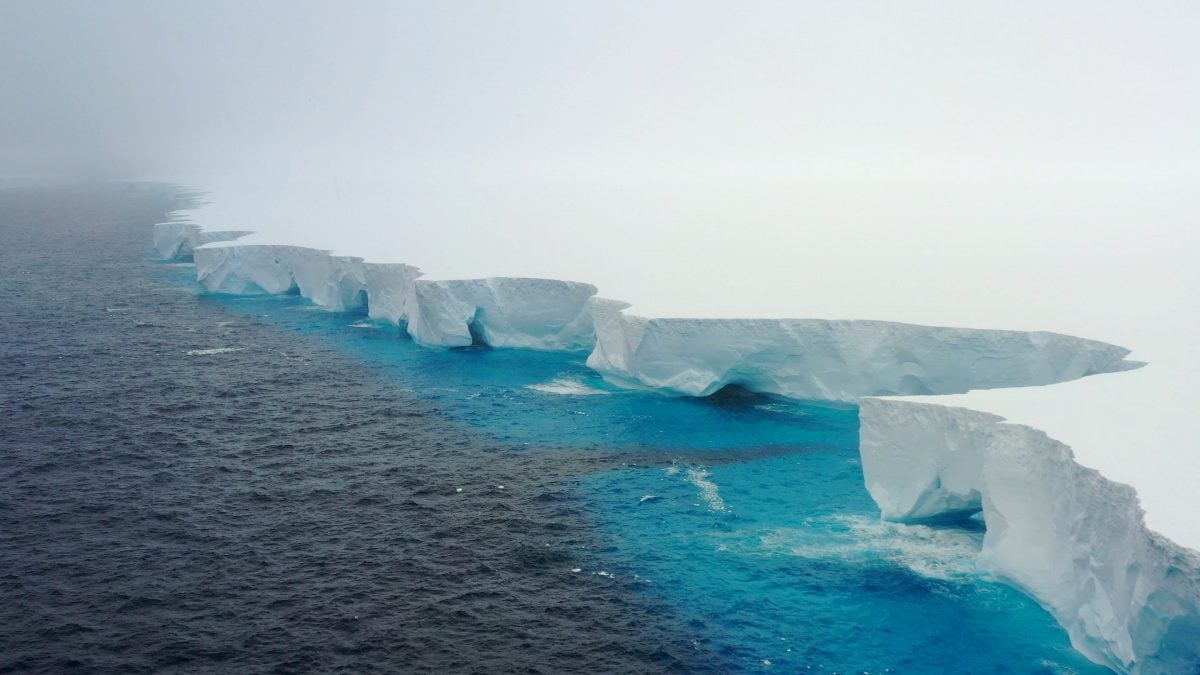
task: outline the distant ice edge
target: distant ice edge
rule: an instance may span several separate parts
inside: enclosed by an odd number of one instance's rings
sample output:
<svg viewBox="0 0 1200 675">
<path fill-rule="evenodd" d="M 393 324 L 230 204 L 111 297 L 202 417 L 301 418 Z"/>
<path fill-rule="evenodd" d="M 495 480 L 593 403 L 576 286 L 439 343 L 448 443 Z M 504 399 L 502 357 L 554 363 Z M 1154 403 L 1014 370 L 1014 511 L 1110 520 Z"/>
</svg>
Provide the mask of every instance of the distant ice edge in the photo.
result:
<svg viewBox="0 0 1200 675">
<path fill-rule="evenodd" d="M 865 398 L 860 401 L 861 453 L 867 488 L 888 521 L 916 522 L 982 511 L 987 527 L 979 562 L 982 569 L 1022 589 L 1041 603 L 1068 631 L 1073 647 L 1094 661 L 1125 673 L 1195 673 L 1200 659 L 1200 555 L 1147 529 L 1134 488 L 1111 481 L 1074 461 L 1072 450 L 1043 432 L 988 413 L 919 402 Z"/>
<path fill-rule="evenodd" d="M 296 293 L 329 310 L 366 310 L 371 318 L 403 327 L 419 345 L 443 347 L 483 345 L 562 351 L 591 351 L 587 363 L 614 384 L 703 397 L 729 385 L 793 398 L 858 402 L 861 407 L 863 464 L 869 490 L 886 519 L 915 522 L 983 511 L 988 527 L 980 566 L 1039 600 L 1068 631 L 1076 649 L 1098 663 L 1130 673 L 1191 673 L 1200 656 L 1188 637 L 1200 634 L 1200 565 L 1197 554 L 1145 529 L 1133 487 L 1115 484 L 1074 462 L 1070 449 L 1034 429 L 1006 423 L 994 415 L 938 405 L 865 398 L 892 395 L 961 393 L 973 389 L 1048 384 L 1137 366 L 1125 360 L 1126 348 L 1054 333 L 944 328 L 875 321 L 650 319 L 627 314 L 627 303 L 598 297 L 591 284 L 543 279 L 505 278 L 429 281 L 412 265 L 380 263 L 295 246 L 230 243 L 248 232 L 202 232 L 194 224 L 172 221 L 155 225 L 155 248 L 163 259 L 195 259 L 197 279 L 209 291 L 236 294 Z"/>
<path fill-rule="evenodd" d="M 591 284 L 558 280 L 502 277 L 464 280 L 424 280 L 418 267 L 396 263 L 371 263 L 357 257 L 333 255 L 327 251 L 294 246 L 253 244 L 207 245 L 231 241 L 246 233 L 200 233 L 170 221 L 155 226 L 155 247 L 164 259 L 185 258 L 189 252 L 195 263 L 197 279 L 208 291 L 241 295 L 295 293 L 330 311 L 366 310 L 370 318 L 401 326 L 420 345 L 440 347 L 461 347 L 479 343 L 499 348 L 524 348 L 555 351 L 582 351 L 591 349 L 595 341 L 588 301 L 597 291 Z"/>
</svg>

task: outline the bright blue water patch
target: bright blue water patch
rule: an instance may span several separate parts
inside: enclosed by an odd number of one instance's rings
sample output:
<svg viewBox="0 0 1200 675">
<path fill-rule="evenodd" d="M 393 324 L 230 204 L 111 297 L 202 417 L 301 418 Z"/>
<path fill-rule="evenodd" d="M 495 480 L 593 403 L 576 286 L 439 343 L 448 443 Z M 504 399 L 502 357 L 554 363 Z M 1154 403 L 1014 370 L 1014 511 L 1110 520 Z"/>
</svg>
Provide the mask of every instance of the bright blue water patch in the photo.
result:
<svg viewBox="0 0 1200 675">
<path fill-rule="evenodd" d="M 612 388 L 583 364 L 587 355 L 473 348 L 453 350 L 423 349 L 401 335 L 399 329 L 350 315 L 323 311 L 296 297 L 236 297 L 207 295 L 206 299 L 316 337 L 367 362 L 400 386 L 437 405 L 441 412 L 502 443 L 550 450 L 561 447 L 630 454 L 628 466 L 578 478 L 578 495 L 611 545 L 604 569 L 580 569 L 579 575 L 629 584 L 674 606 L 695 632 L 694 638 L 742 670 L 785 672 L 996 672 L 1019 673 L 1105 672 L 1071 650 L 1065 634 L 1045 611 L 1015 590 L 982 579 L 973 565 L 983 537 L 981 529 L 907 527 L 882 523 L 864 488 L 858 451 L 856 408 L 799 403 L 740 393 L 699 400 Z M 234 343 L 214 347 L 254 348 Z"/>
<path fill-rule="evenodd" d="M 933 528 L 883 523 L 865 491 L 857 457 L 840 450 L 814 450 L 709 467 L 681 464 L 614 471 L 591 476 L 580 482 L 581 497 L 590 503 L 613 545 L 612 556 L 626 562 L 618 574 L 671 601 L 716 651 L 745 671 L 781 672 L 1020 673 L 1106 672 L 1072 651 L 1064 633 L 1047 613 L 1014 589 L 984 580 L 974 568 L 983 535 L 982 528 Z"/>
</svg>

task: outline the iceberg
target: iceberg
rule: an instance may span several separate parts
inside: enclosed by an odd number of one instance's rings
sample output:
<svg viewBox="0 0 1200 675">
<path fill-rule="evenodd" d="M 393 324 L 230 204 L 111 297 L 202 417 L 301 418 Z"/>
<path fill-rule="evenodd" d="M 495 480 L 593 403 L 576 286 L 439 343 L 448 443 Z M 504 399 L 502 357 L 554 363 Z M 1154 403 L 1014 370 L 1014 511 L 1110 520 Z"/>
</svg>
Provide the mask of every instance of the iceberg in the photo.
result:
<svg viewBox="0 0 1200 675">
<path fill-rule="evenodd" d="M 396 263 L 368 263 L 359 257 L 334 255 L 328 251 L 288 245 L 215 243 L 192 248 L 198 282 L 211 292 L 242 295 L 295 293 L 330 311 L 365 310 L 370 318 L 404 326 L 410 336 L 422 346 L 461 347 L 478 343 L 494 347 L 566 351 L 589 350 L 595 341 L 588 301 L 598 290 L 591 284 L 558 280 L 503 277 L 461 280 L 426 280 L 417 267 Z"/>
<path fill-rule="evenodd" d="M 987 526 L 979 566 L 1037 599 L 1067 630 L 1073 646 L 1095 662 L 1129 673 L 1193 673 L 1200 664 L 1200 555 L 1148 529 L 1134 489 L 1077 463 L 1070 447 L 1027 425 L 1009 423 L 997 415 L 951 406 L 900 400 L 867 398 L 860 401 L 861 453 L 866 486 L 887 520 L 912 523 L 981 513 Z"/>
<path fill-rule="evenodd" d="M 862 396 L 960 393 L 975 389 L 1042 385 L 1138 366 L 1123 359 L 1129 350 L 1102 342 L 1053 333 L 938 327 L 882 321 L 798 319 L 649 319 L 624 314 L 625 303 L 598 298 L 591 303 L 597 345 L 586 363 L 614 384 L 646 387 L 684 395 L 707 396 L 731 384 L 754 391 L 801 399 L 853 402 Z"/>
<path fill-rule="evenodd" d="M 1035 425 L 1013 424 L 998 414 L 945 404 L 966 397 L 1010 391 L 1028 400 L 1031 392 L 1061 388 L 1088 376 L 1138 369 L 1125 347 L 1055 332 L 957 328 L 869 320 L 648 318 L 628 313 L 629 303 L 600 297 L 592 284 L 537 278 L 428 279 L 415 265 L 379 263 L 314 248 L 238 241 L 243 231 L 206 232 L 191 224 L 173 221 L 155 227 L 155 246 L 163 258 L 194 258 L 198 281 L 211 292 L 239 294 L 296 293 L 327 309 L 365 311 L 370 318 L 402 327 L 418 344 L 436 347 L 488 346 L 590 352 L 586 363 L 613 384 L 689 396 L 708 396 L 729 385 L 790 398 L 857 403 L 861 412 L 861 450 L 866 486 L 887 521 L 931 523 L 981 513 L 988 527 L 978 566 L 1024 591 L 1043 605 L 1068 632 L 1075 648 L 1093 660 L 1124 673 L 1192 673 L 1200 659 L 1200 554 L 1180 544 L 1179 528 L 1169 532 L 1173 540 L 1148 527 L 1134 490 L 1075 460 L 1079 439 L 1056 440 Z M 1090 410 L 1076 401 L 1071 410 Z"/>
<path fill-rule="evenodd" d="M 194 249 L 205 244 L 234 240 L 253 233 L 249 231 L 230 230 L 226 231 L 204 231 L 196 224 L 186 221 L 170 221 L 156 224 L 153 231 L 153 244 L 161 260 L 186 260 L 192 257 Z"/>
<path fill-rule="evenodd" d="M 467 346 L 476 341 L 493 347 L 567 351 L 590 350 L 594 340 L 588 301 L 598 290 L 590 284 L 544 279 L 510 278 L 484 279 L 433 281 L 419 280 L 414 285 L 414 296 L 408 316 L 408 333 L 420 344 L 446 346 Z"/>
</svg>

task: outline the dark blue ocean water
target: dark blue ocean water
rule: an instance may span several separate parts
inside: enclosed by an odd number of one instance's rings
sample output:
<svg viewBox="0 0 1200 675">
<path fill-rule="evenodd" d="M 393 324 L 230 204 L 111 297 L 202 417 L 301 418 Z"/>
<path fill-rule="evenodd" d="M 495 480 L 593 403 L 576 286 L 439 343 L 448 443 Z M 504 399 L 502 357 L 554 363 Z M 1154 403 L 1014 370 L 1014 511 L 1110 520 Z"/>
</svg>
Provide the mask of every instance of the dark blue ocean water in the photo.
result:
<svg viewBox="0 0 1200 675">
<path fill-rule="evenodd" d="M 319 311 L 297 297 L 245 298 L 206 295 L 194 284 L 192 268 L 152 261 L 149 228 L 176 199 L 166 187 L 14 189 L 0 192 L 0 383 L 0 671 L 548 672 L 1093 672 L 1046 613 L 1014 590 L 979 577 L 972 564 L 983 533 L 977 528 L 922 528 L 882 524 L 861 482 L 855 409 L 781 401 L 734 391 L 701 400 L 615 390 L 582 366 L 586 355 L 479 349 L 428 350 L 361 316 Z"/>
</svg>

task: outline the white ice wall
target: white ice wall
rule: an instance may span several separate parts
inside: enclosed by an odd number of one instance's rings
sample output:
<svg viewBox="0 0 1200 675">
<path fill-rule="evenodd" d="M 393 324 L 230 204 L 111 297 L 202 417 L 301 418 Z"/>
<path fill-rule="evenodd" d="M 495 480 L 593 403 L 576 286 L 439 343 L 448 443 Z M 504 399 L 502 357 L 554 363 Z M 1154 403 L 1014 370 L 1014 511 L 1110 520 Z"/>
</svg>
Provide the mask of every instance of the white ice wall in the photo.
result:
<svg viewBox="0 0 1200 675">
<path fill-rule="evenodd" d="M 468 346 L 476 338 L 493 347 L 513 347 L 562 351 L 587 350 L 594 342 L 590 313 L 587 309 L 587 300 L 597 291 L 593 285 L 575 282 L 540 279 L 506 278 L 484 279 L 432 281 L 418 280 L 414 286 L 415 300 L 408 315 L 408 332 L 419 344 L 444 346 Z"/>
<path fill-rule="evenodd" d="M 590 349 L 595 342 L 588 300 L 597 290 L 590 284 L 568 281 L 508 277 L 462 280 L 423 280 L 419 268 L 399 263 L 367 263 L 362 259 L 304 247 L 267 244 L 199 245 L 201 241 L 213 243 L 235 238 L 245 233 L 199 233 L 193 224 L 169 222 L 155 226 L 155 247 L 165 260 L 193 255 L 198 282 L 211 292 L 235 294 L 271 294 L 296 293 L 333 312 L 361 308 L 365 301 L 370 318 L 406 325 L 407 332 L 421 345 L 447 347 L 468 346 L 477 340 L 491 346 L 570 351 Z"/>
<path fill-rule="evenodd" d="M 866 485 L 887 519 L 910 522 L 982 511 L 987 527 L 980 563 L 981 568 L 1020 588 L 1042 603 L 1068 631 L 1074 647 L 1091 659 L 1125 673 L 1193 673 L 1200 664 L 1200 556 L 1147 529 L 1134 488 L 1114 482 L 1075 461 L 1071 449 L 1034 428 L 1008 423 L 996 415 L 934 404 L 866 398 L 860 401 L 861 451 Z"/>
<path fill-rule="evenodd" d="M 194 248 L 210 243 L 234 240 L 251 233 L 247 231 L 204 231 L 197 225 L 184 221 L 170 221 L 156 224 L 154 228 L 154 247 L 162 260 L 185 259 L 191 257 Z"/>
<path fill-rule="evenodd" d="M 598 343 L 587 363 L 614 383 L 647 387 L 687 395 L 706 396 L 731 383 L 756 391 L 800 399 L 850 401 L 868 395 L 956 393 L 976 389 L 1046 384 L 1127 368 L 1126 349 L 1101 342 L 1052 333 L 934 327 L 900 323 L 861 320 L 833 321 L 810 319 L 648 319 L 624 314 L 621 303 L 597 298 L 591 302 Z"/>
</svg>

